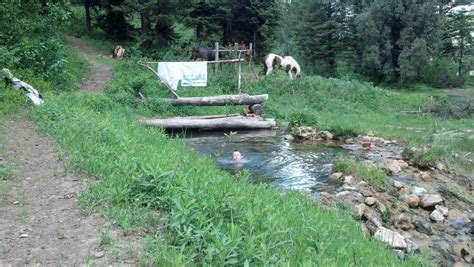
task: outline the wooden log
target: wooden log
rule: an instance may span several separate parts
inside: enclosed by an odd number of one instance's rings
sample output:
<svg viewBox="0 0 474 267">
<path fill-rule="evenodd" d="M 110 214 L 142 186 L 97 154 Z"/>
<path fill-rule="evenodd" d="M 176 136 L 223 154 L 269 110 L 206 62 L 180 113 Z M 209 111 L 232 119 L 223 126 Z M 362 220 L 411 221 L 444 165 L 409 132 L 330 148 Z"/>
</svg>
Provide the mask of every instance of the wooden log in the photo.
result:
<svg viewBox="0 0 474 267">
<path fill-rule="evenodd" d="M 232 116 L 230 117 L 217 117 L 213 118 L 185 117 L 163 118 L 140 119 L 141 123 L 148 126 L 161 127 L 168 129 L 185 129 L 189 128 L 194 129 L 205 129 L 209 130 L 224 129 L 270 129 L 276 127 L 275 119 L 263 119 L 259 117 Z"/>
<path fill-rule="evenodd" d="M 238 95 L 222 95 L 218 96 L 198 97 L 182 97 L 175 99 L 162 99 L 164 102 L 174 106 L 182 106 L 186 105 L 195 106 L 211 106 L 234 105 L 247 105 L 260 104 L 268 99 L 268 94 L 258 95 L 253 95 L 242 94 Z"/>
<path fill-rule="evenodd" d="M 258 116 L 261 116 L 262 115 L 264 111 L 262 106 L 259 104 L 253 104 L 252 106 L 251 104 L 249 108 L 252 113 Z"/>
</svg>

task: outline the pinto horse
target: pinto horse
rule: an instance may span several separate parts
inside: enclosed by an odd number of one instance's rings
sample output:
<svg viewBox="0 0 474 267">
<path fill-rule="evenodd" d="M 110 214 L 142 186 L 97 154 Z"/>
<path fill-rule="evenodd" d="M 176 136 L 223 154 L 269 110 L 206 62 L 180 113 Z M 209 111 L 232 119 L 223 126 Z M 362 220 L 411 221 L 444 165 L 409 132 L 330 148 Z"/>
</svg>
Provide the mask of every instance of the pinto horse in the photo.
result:
<svg viewBox="0 0 474 267">
<path fill-rule="evenodd" d="M 284 56 L 280 64 L 280 68 L 285 71 L 289 75 L 290 79 L 293 79 L 292 74 L 295 74 L 296 78 L 301 78 L 301 70 L 300 66 L 296 60 L 293 57 L 289 56 Z"/>
<path fill-rule="evenodd" d="M 263 68 L 259 75 L 268 75 L 272 73 L 275 68 L 283 70 L 287 73 L 290 79 L 293 79 L 293 73 L 297 78 L 301 78 L 301 69 L 298 63 L 293 57 L 289 56 L 282 57 L 278 55 L 272 53 L 263 57 L 262 61 L 263 65 Z"/>
</svg>

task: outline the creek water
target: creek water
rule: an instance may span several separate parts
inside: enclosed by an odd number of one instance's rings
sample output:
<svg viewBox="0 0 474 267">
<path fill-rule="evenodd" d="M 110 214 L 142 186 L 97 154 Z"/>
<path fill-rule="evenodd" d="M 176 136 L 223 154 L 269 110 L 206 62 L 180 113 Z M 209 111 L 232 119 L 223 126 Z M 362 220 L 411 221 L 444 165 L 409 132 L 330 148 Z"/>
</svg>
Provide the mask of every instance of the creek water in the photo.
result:
<svg viewBox="0 0 474 267">
<path fill-rule="evenodd" d="M 339 156 L 348 152 L 336 144 L 319 143 L 321 144 L 309 143 L 288 142 L 283 135 L 275 131 L 249 131 L 236 133 L 212 132 L 194 132 L 184 135 L 185 142 L 195 148 L 200 153 L 212 157 L 219 167 L 233 174 L 246 170 L 250 171 L 255 183 L 268 183 L 283 190 L 303 190 L 313 192 L 334 192 L 339 185 L 335 184 L 329 179 L 331 168 L 331 163 Z M 231 158 L 233 150 L 239 150 L 243 156 L 242 160 L 236 161 Z"/>
</svg>

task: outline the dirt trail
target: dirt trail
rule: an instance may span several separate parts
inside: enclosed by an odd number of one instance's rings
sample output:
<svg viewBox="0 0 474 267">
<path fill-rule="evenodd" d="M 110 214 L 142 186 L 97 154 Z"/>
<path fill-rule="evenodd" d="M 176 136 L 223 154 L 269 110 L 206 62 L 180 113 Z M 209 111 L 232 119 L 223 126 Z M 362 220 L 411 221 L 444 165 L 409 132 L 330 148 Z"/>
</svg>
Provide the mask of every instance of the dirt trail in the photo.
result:
<svg viewBox="0 0 474 267">
<path fill-rule="evenodd" d="M 78 195 L 87 182 L 87 177 L 65 169 L 64 158 L 50 137 L 37 131 L 36 127 L 26 119 L 28 112 L 23 112 L 6 120 L 4 124 L 0 126 L 0 160 L 14 165 L 14 178 L 4 184 L 5 191 L 0 192 L 0 266 L 19 266 L 40 264 L 51 266 L 71 266 L 95 264 L 101 266 L 113 264 L 133 264 L 136 257 L 133 252 L 136 241 L 133 237 L 121 237 L 114 246 L 113 250 L 106 250 L 100 246 L 101 239 L 100 231 L 111 228 L 104 218 L 97 214 L 89 215 L 83 215 L 78 202 Z M 95 61 L 89 55 L 88 59 L 93 65 L 96 75 L 84 86 L 83 91 L 101 91 L 111 76 L 111 70 Z M 88 53 L 93 50 L 81 43 L 81 52 Z M 109 231 L 109 235 L 113 239 L 120 235 L 115 231 Z"/>
<path fill-rule="evenodd" d="M 97 50 L 93 47 L 85 43 L 79 39 L 75 37 L 69 36 L 65 36 L 66 41 L 73 46 L 79 49 L 79 50 L 84 56 L 91 65 L 93 69 L 92 71 L 92 75 L 81 88 L 82 91 L 93 92 L 99 92 L 103 91 L 106 83 L 111 80 L 112 74 L 112 70 L 108 67 L 95 60 L 94 56 L 98 55 L 109 56 L 111 55 Z"/>
</svg>

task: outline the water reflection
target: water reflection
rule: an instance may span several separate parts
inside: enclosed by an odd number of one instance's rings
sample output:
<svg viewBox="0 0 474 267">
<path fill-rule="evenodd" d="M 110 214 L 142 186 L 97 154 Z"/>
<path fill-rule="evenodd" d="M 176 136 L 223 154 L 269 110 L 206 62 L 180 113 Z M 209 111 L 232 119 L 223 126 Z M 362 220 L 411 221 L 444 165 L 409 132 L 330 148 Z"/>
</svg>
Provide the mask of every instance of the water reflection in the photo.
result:
<svg viewBox="0 0 474 267">
<path fill-rule="evenodd" d="M 323 191 L 332 192 L 338 187 L 329 181 L 330 169 L 330 163 L 345 150 L 335 145 L 331 146 L 326 144 L 302 144 L 288 141 L 281 135 L 274 131 L 258 132 L 246 132 L 229 135 L 221 132 L 207 133 L 188 133 L 185 141 L 195 148 L 198 152 L 213 157 L 221 168 L 235 174 L 245 169 L 251 170 L 255 182 L 266 182 L 279 187 L 283 190 L 293 189 L 319 192 Z M 232 159 L 233 150 L 239 150 L 244 157 L 239 162 Z"/>
</svg>

